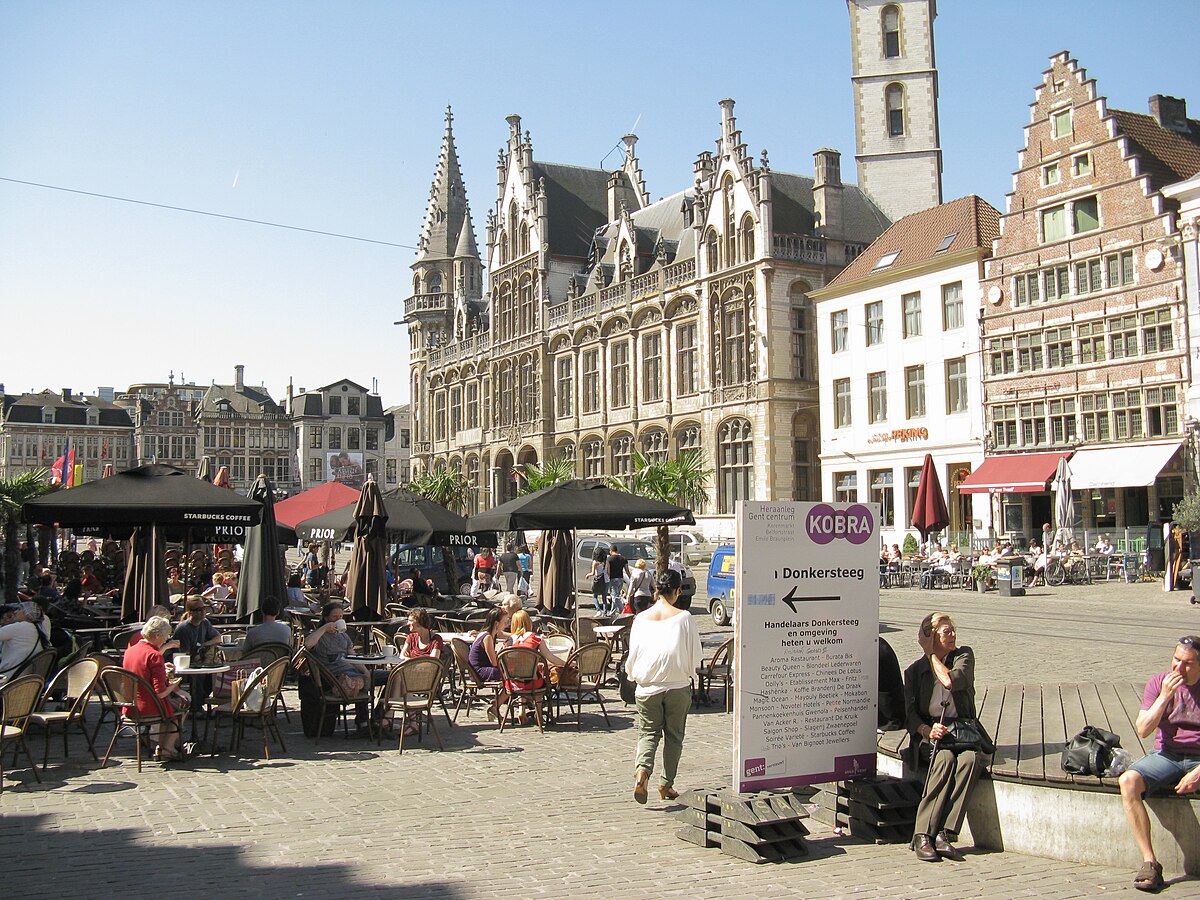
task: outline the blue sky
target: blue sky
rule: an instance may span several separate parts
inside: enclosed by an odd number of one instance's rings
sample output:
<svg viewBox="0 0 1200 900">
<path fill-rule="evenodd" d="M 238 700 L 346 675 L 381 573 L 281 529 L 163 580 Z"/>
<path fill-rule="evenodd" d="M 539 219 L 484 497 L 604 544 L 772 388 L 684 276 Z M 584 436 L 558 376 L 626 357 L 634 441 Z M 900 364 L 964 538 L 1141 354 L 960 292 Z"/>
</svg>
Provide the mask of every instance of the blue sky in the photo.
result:
<svg viewBox="0 0 1200 900">
<path fill-rule="evenodd" d="M 755 157 L 766 146 L 774 170 L 811 173 L 813 149 L 828 145 L 842 150 L 844 177 L 854 179 L 848 16 L 842 0 L 605 3 L 38 2 L 10 0 L 0 6 L 0 176 L 412 246 L 416 242 L 441 139 L 444 107 L 454 105 L 456 138 L 480 244 L 487 210 L 495 201 L 495 159 L 507 135 L 506 114 L 520 113 L 539 159 L 597 166 L 635 123 L 643 171 L 655 199 L 690 184 L 695 154 L 714 145 L 721 97 L 736 98 L 738 123 Z M 9 392 L 165 381 L 170 371 L 200 383 L 232 381 L 235 363 L 280 398 L 289 382 L 312 388 L 344 377 L 379 386 L 385 405 L 408 399 L 407 336 L 397 325 L 410 277 L 411 249 L 296 232 L 0 181 L 0 302 L 4 311 L 0 380 Z M 1200 117 L 1200 76 L 1193 64 L 1200 3 L 1092 0 L 1073 16 L 1047 16 L 1044 2 L 941 0 L 936 27 L 946 199 L 974 192 L 1003 208 L 1035 85 L 1053 52 L 1071 50 L 1115 107 L 1143 111 L 1154 92 L 1189 98 L 1192 118 Z"/>
</svg>

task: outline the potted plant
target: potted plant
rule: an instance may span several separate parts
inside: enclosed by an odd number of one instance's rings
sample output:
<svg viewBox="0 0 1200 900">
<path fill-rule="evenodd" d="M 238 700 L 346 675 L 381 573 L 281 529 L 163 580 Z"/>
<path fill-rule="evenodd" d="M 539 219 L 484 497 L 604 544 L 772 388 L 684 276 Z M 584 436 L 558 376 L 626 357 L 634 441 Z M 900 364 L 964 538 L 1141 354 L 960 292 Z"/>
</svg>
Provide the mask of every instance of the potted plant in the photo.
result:
<svg viewBox="0 0 1200 900">
<path fill-rule="evenodd" d="M 977 564 L 972 569 L 972 577 L 977 591 L 983 593 L 989 588 L 994 572 L 990 565 L 982 564 Z"/>
<path fill-rule="evenodd" d="M 906 558 L 915 557 L 919 551 L 919 545 L 915 536 L 910 533 L 905 536 L 902 547 L 902 555 Z"/>
</svg>

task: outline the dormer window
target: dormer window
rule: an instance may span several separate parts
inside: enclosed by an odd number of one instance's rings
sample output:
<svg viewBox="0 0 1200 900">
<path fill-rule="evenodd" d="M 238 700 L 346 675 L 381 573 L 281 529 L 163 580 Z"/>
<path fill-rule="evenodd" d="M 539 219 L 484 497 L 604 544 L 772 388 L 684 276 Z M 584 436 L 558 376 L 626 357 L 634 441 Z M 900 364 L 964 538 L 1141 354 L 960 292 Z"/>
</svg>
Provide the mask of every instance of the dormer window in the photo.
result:
<svg viewBox="0 0 1200 900">
<path fill-rule="evenodd" d="M 53 407 L 42 407 L 42 422 L 46 424 L 54 424 L 55 416 Z"/>
<path fill-rule="evenodd" d="M 934 252 L 939 253 L 946 251 L 951 245 L 958 235 L 958 232 L 954 232 L 944 237 Z"/>
<path fill-rule="evenodd" d="M 878 271 L 890 267 L 898 258 L 902 251 L 898 250 L 887 253 L 880 257 L 873 267 L 871 271 Z"/>
</svg>

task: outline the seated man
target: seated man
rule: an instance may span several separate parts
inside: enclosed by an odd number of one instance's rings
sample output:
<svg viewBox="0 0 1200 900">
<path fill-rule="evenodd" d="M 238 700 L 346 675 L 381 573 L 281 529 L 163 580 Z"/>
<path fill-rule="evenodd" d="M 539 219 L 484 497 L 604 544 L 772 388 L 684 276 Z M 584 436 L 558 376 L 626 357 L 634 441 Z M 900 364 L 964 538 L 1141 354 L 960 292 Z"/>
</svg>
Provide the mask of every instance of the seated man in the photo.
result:
<svg viewBox="0 0 1200 900">
<path fill-rule="evenodd" d="M 1096 553 L 1108 556 L 1114 552 L 1114 548 L 1107 534 L 1103 534 L 1100 538 L 1095 548 Z"/>
<path fill-rule="evenodd" d="M 1151 841 L 1150 823 L 1144 800 L 1146 793 L 1161 789 L 1172 789 L 1177 796 L 1195 795 L 1200 788 L 1200 636 L 1181 637 L 1174 652 L 1171 670 L 1152 677 L 1146 685 L 1142 706 L 1135 723 L 1137 734 L 1144 739 L 1157 729 L 1156 750 L 1134 763 L 1118 780 L 1127 819 L 1135 841 L 1143 856 L 1144 863 L 1135 876 L 1134 887 L 1144 891 L 1158 891 L 1164 886 L 1163 870 L 1154 853 Z"/>
<path fill-rule="evenodd" d="M 279 600 L 272 596 L 268 596 L 263 599 L 260 607 L 263 618 L 262 622 L 248 628 L 241 648 L 244 653 L 259 645 L 270 643 L 280 643 L 291 646 L 292 642 L 292 628 L 287 624 L 276 620 L 282 608 Z"/>
</svg>

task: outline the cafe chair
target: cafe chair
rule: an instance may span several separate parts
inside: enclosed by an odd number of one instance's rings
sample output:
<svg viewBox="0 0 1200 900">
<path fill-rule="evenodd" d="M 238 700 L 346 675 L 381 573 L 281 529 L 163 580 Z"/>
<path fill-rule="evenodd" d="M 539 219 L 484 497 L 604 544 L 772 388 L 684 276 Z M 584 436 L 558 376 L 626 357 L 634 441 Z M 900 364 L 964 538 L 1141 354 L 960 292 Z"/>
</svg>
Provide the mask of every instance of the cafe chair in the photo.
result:
<svg viewBox="0 0 1200 900">
<path fill-rule="evenodd" d="M 47 769 L 51 734 L 55 726 L 62 726 L 64 760 L 69 756 L 68 740 L 69 732 L 74 725 L 88 741 L 88 748 L 94 759 L 98 760 L 92 738 L 88 733 L 85 718 L 85 712 L 94 690 L 100 669 L 98 661 L 91 658 L 83 658 L 60 670 L 45 687 L 37 710 L 30 715 L 30 721 L 44 729 L 44 741 L 43 772 Z M 48 704 L 62 704 L 60 709 L 47 709 Z M 59 693 L 65 694 L 61 700 L 52 699 Z"/>
<path fill-rule="evenodd" d="M 433 705 L 440 700 L 442 682 L 446 668 L 441 660 L 429 657 L 419 657 L 407 660 L 392 670 L 384 694 L 385 709 L 399 724 L 398 752 L 403 753 L 405 735 L 410 717 L 417 723 L 417 739 L 421 741 L 422 725 L 426 724 L 433 733 L 441 751 L 445 749 L 434 720 Z M 382 728 L 378 742 L 382 744 Z"/>
<path fill-rule="evenodd" d="M 29 717 L 36 709 L 42 695 L 45 682 L 41 675 L 29 674 L 12 679 L 0 687 L 0 792 L 2 792 L 4 776 L 3 760 L 8 744 L 17 744 L 17 750 L 23 750 L 30 763 L 35 779 L 41 784 L 41 778 L 25 740 Z M 14 750 L 14 766 L 17 760 L 17 754 Z"/>
<path fill-rule="evenodd" d="M 40 676 L 44 681 L 49 679 L 56 663 L 58 654 L 54 648 L 48 648 L 34 654 L 21 665 L 15 675 L 25 675 L 32 674 Z"/>
<path fill-rule="evenodd" d="M 331 706 L 337 707 L 337 712 L 342 720 L 344 737 L 349 739 L 348 709 L 363 704 L 369 709 L 371 698 L 371 685 L 369 679 L 363 689 L 355 695 L 344 689 L 340 680 L 321 662 L 312 654 L 302 651 L 303 663 L 314 682 L 320 698 L 319 722 L 324 722 L 327 709 Z M 320 728 L 314 738 L 314 743 L 319 743 Z"/>
<path fill-rule="evenodd" d="M 503 732 L 507 724 L 513 721 L 523 701 L 528 701 L 532 707 L 539 730 L 544 733 L 545 711 L 549 705 L 549 678 L 545 672 L 539 652 L 526 647 L 510 647 L 499 652 L 497 659 L 503 678 L 504 688 L 509 697 L 505 710 L 500 719 L 500 731 Z"/>
<path fill-rule="evenodd" d="M 387 648 L 392 644 L 391 637 L 386 631 L 376 627 L 371 627 L 370 634 L 371 650 L 378 654 L 387 654 Z"/>
<path fill-rule="evenodd" d="M 123 653 L 127 648 L 133 636 L 141 633 L 141 626 L 137 626 L 117 633 L 112 636 L 110 642 L 112 649 Z"/>
<path fill-rule="evenodd" d="M 476 700 L 486 700 L 490 702 L 497 694 L 501 686 L 500 681 L 485 682 L 471 664 L 469 658 L 470 644 L 458 638 L 452 638 L 451 646 L 460 681 L 460 689 L 453 718 L 454 723 L 465 699 L 467 703 L 467 716 L 469 717 L 472 706 Z"/>
<path fill-rule="evenodd" d="M 607 727 L 611 731 L 611 724 L 607 715 L 602 689 L 607 677 L 607 670 L 611 662 L 613 649 L 609 643 L 599 641 L 581 647 L 570 654 L 564 672 L 574 669 L 577 673 L 577 683 L 564 685 L 561 680 L 555 689 L 556 705 L 556 718 L 560 716 L 562 698 L 566 697 L 570 711 L 577 716 L 577 730 L 581 729 L 583 698 L 588 695 L 593 695 L 599 704 Z"/>
<path fill-rule="evenodd" d="M 713 683 L 721 683 L 724 692 L 725 712 L 729 713 L 733 679 L 732 654 L 733 638 L 729 638 L 718 647 L 711 658 L 702 661 L 696 671 L 698 700 L 703 706 L 712 703 L 709 691 Z"/>
<path fill-rule="evenodd" d="M 246 723 L 254 724 L 262 730 L 264 758 L 270 762 L 269 738 L 273 736 L 278 742 L 283 752 L 287 752 L 285 743 L 276 723 L 276 704 L 282 689 L 290 658 L 285 655 L 270 661 L 261 673 L 246 684 L 236 703 L 231 699 L 212 708 L 216 714 L 213 735 L 214 751 L 218 743 L 221 720 L 228 717 L 231 721 L 231 752 L 237 752 L 240 748 Z M 262 691 L 253 706 L 249 703 L 256 688 Z"/>
<path fill-rule="evenodd" d="M 117 710 L 117 723 L 106 754 L 100 766 L 105 769 L 118 739 L 125 733 L 133 736 L 135 740 L 138 772 L 142 771 L 143 730 L 166 723 L 171 729 L 182 733 L 182 720 L 187 711 L 173 712 L 164 699 L 157 696 L 152 685 L 136 673 L 116 666 L 101 670 L 99 678 L 111 702 Z M 136 705 L 139 690 L 153 699 L 157 711 L 149 714 L 139 712 Z"/>
</svg>

